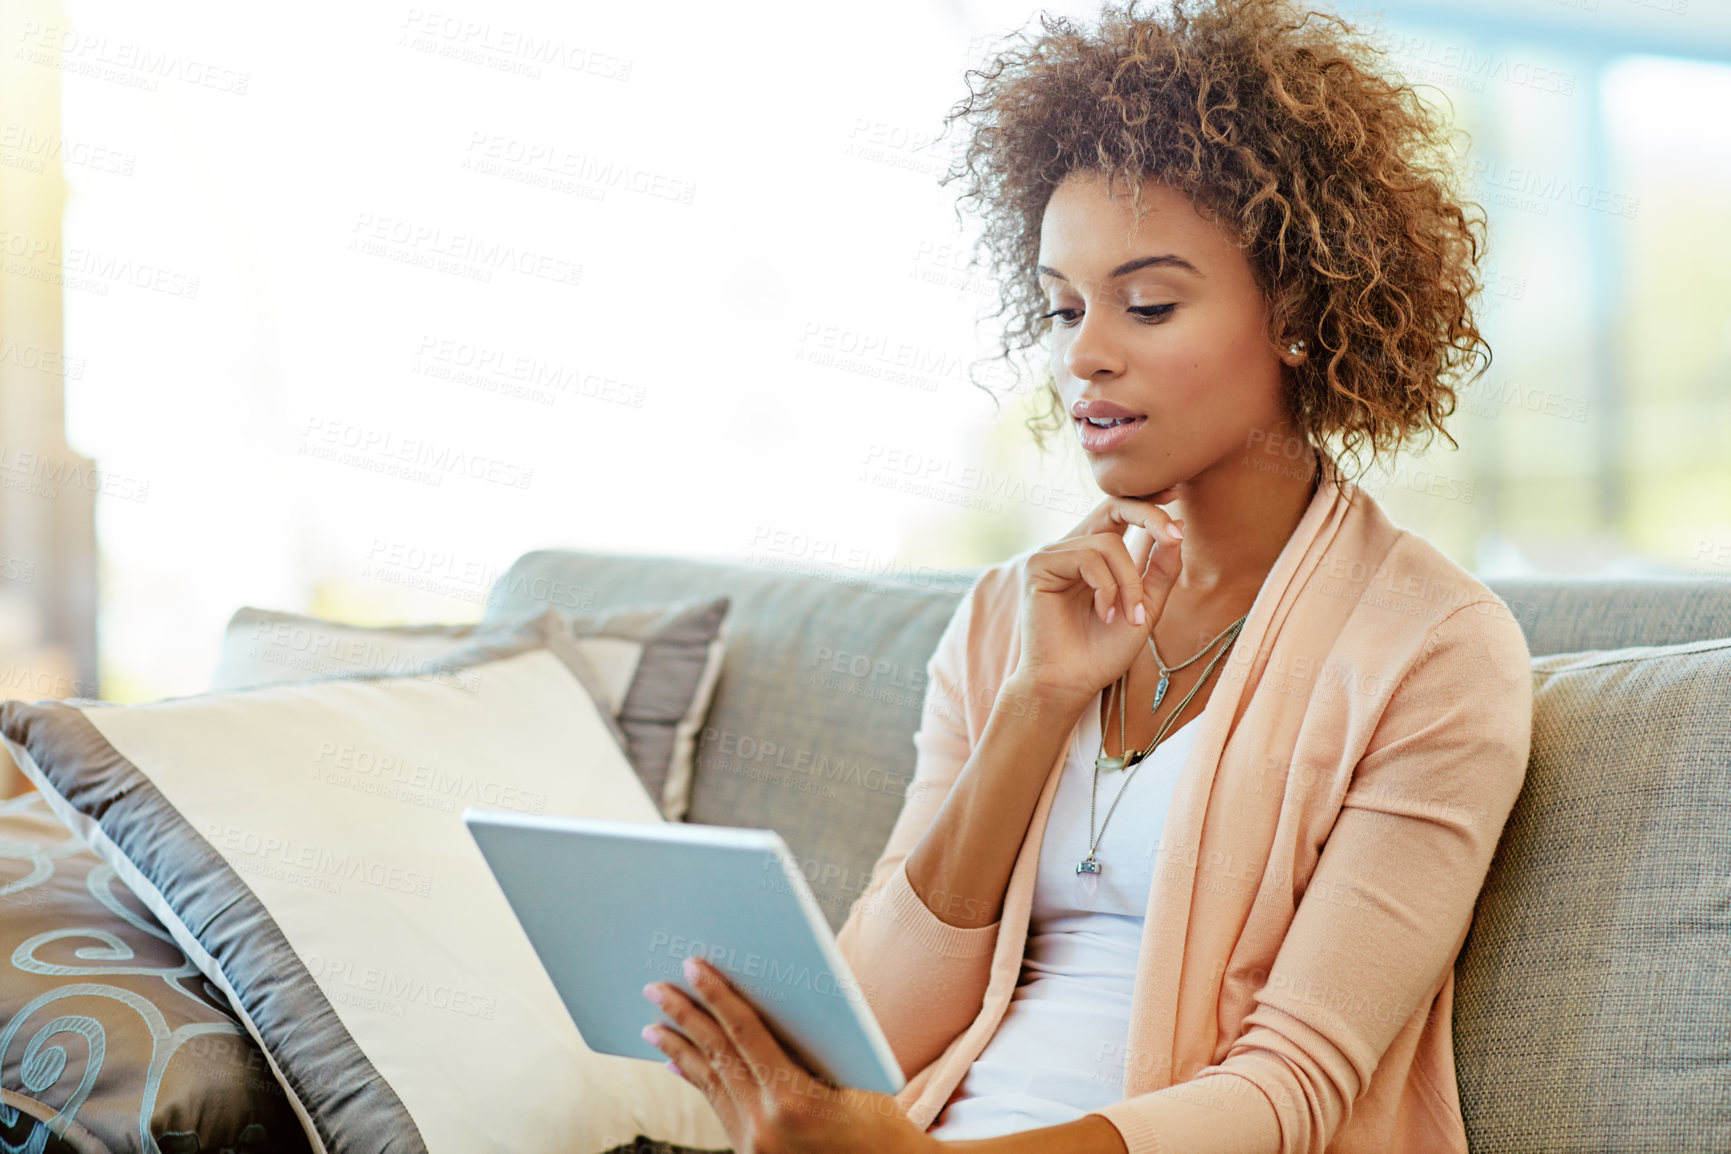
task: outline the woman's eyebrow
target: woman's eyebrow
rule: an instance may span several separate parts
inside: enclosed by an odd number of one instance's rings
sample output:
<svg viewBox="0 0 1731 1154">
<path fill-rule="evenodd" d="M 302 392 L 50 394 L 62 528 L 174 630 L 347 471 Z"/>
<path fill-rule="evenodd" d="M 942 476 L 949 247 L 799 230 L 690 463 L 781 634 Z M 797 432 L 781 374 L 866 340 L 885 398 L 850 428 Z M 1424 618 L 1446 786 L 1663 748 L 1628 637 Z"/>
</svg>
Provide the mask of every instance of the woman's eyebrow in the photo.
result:
<svg viewBox="0 0 1731 1154">
<path fill-rule="evenodd" d="M 1173 254 L 1137 258 L 1118 266 L 1108 274 L 1110 280 L 1146 267 L 1155 266 L 1168 266 L 1184 270 L 1198 277 L 1205 276 L 1197 268 L 1183 258 Z M 1054 268 L 1044 265 L 1037 265 L 1037 273 L 1068 282 L 1068 278 Z"/>
</svg>

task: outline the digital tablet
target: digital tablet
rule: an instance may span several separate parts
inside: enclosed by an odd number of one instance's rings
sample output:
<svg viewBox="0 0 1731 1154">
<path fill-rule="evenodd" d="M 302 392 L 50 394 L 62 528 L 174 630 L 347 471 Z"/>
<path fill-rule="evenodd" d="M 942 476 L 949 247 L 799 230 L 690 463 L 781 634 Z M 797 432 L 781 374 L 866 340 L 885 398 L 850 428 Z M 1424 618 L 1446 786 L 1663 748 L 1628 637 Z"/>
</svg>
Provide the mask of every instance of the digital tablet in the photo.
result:
<svg viewBox="0 0 1731 1154">
<path fill-rule="evenodd" d="M 646 823 L 550 816 L 467 808 L 464 820 L 588 1048 L 598 1052 L 665 1062 L 667 1055 L 640 1037 L 643 1026 L 668 1020 L 662 1011 L 642 996 L 642 987 L 652 981 L 668 981 L 702 1004 L 681 970 L 686 956 L 700 956 L 716 966 L 753 1005 L 786 1051 L 810 1071 L 832 1084 L 891 1094 L 906 1082 L 898 1063 L 855 981 L 803 873 L 782 838 L 773 831 L 670 822 Z"/>
</svg>

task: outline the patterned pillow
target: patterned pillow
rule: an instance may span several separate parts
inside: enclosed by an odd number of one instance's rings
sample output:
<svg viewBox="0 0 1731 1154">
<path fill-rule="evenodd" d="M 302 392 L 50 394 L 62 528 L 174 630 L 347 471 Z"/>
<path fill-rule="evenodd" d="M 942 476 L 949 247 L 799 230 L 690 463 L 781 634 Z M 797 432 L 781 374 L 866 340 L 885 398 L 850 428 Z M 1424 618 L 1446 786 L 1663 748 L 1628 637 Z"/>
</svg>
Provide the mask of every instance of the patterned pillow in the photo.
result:
<svg viewBox="0 0 1731 1154">
<path fill-rule="evenodd" d="M 683 820 L 689 807 L 697 736 L 721 670 L 729 597 L 692 597 L 664 605 L 627 607 L 593 615 L 557 611 L 583 654 L 600 678 L 603 699 L 622 732 L 627 755 L 666 820 Z M 382 627 L 354 626 L 295 614 L 247 607 L 236 611 L 225 630 L 221 655 L 208 689 L 219 692 L 317 677 L 409 672 L 437 667 L 447 656 L 477 642 L 520 628 L 526 620 L 552 610 L 542 607 L 502 622 Z"/>
<path fill-rule="evenodd" d="M 0 964 L 0 1150 L 135 1151 L 152 1141 L 166 1154 L 227 1149 L 302 1154 L 309 1150 L 305 1133 L 263 1053 L 215 990 L 148 909 L 115 877 L 117 873 L 52 814 L 39 793 L 0 803 L 0 955 L 9 960 Z"/>
</svg>

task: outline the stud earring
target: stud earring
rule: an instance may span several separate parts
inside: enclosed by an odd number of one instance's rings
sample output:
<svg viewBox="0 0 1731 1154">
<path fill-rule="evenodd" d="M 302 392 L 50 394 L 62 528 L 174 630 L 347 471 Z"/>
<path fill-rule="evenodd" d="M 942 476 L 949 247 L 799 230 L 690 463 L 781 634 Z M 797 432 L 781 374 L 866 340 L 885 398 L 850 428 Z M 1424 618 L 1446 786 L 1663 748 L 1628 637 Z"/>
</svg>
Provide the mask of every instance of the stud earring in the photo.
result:
<svg viewBox="0 0 1731 1154">
<path fill-rule="evenodd" d="M 1303 352 L 1305 345 L 1305 340 L 1298 340 L 1289 346 L 1289 352 L 1297 356 Z"/>
</svg>

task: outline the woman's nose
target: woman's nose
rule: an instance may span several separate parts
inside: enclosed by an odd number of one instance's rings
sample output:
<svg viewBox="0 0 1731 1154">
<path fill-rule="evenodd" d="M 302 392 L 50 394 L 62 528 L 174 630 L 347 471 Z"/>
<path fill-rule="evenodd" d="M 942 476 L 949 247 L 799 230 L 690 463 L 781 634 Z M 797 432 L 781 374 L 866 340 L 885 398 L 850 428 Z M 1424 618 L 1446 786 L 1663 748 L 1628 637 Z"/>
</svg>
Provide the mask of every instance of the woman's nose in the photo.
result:
<svg viewBox="0 0 1731 1154">
<path fill-rule="evenodd" d="M 1104 369 L 1115 373 L 1122 369 L 1122 354 L 1110 329 L 1110 312 L 1096 303 L 1086 309 L 1080 321 L 1066 333 L 1068 339 L 1063 351 L 1064 368 L 1076 379 L 1088 381 Z"/>
</svg>

